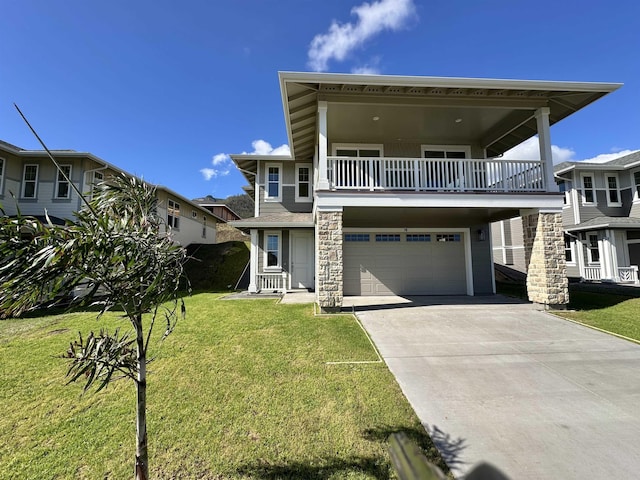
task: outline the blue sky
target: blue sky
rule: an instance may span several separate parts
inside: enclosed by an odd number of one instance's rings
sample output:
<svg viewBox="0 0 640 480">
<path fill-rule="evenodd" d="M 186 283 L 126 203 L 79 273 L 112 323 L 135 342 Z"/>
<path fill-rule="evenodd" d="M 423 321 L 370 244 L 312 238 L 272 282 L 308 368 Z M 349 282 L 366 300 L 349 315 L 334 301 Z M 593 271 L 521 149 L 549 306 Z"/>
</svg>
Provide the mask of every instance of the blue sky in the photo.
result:
<svg viewBox="0 0 640 480">
<path fill-rule="evenodd" d="M 640 148 L 640 3 L 636 0 L 602 1 L 542 0 L 536 2 L 515 0 L 373 0 L 368 3 L 357 0 L 200 0 L 125 0 L 97 1 L 6 0 L 2 1 L 0 56 L 0 138 L 24 148 L 40 148 L 12 106 L 17 103 L 50 148 L 88 151 L 124 169 L 192 198 L 209 194 L 219 197 L 240 193 L 244 181 L 226 156 L 234 152 L 286 153 L 286 135 L 277 75 L 278 70 L 348 72 L 373 72 L 387 74 L 619 82 L 625 86 L 551 128 L 556 161 L 589 159 Z M 531 143 L 512 153 L 521 157 L 533 155 Z"/>
</svg>

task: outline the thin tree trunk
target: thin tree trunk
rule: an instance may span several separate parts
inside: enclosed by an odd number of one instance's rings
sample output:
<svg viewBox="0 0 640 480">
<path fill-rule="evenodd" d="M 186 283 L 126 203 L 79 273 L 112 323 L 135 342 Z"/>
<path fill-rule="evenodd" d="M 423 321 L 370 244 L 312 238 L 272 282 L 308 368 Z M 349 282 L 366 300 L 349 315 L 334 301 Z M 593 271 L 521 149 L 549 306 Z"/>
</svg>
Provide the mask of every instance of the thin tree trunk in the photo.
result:
<svg viewBox="0 0 640 480">
<path fill-rule="evenodd" d="M 136 433 L 136 453 L 135 476 L 136 480 L 148 480 L 148 461 L 147 440 L 146 417 L 146 356 L 144 346 L 144 339 L 142 329 L 142 316 L 138 315 L 136 319 L 138 369 L 138 377 L 136 382 L 137 392 Z"/>
</svg>

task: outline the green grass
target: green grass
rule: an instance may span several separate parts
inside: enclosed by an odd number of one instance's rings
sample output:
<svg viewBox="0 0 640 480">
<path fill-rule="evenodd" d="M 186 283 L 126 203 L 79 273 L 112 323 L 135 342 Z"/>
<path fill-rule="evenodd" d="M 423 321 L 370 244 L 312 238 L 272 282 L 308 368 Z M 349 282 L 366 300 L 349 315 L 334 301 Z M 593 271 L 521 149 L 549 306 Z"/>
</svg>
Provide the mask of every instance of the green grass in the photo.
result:
<svg viewBox="0 0 640 480">
<path fill-rule="evenodd" d="M 361 328 L 351 316 L 312 317 L 310 305 L 280 305 L 271 300 L 222 301 L 217 294 L 200 294 L 186 299 L 187 317 L 156 352 L 156 360 L 150 365 L 148 419 L 151 477 L 164 479 L 287 478 L 349 479 L 388 478 L 391 473 L 386 441 L 390 432 L 406 431 L 426 450 L 429 457 L 445 467 L 384 363 L 327 365 L 328 361 L 373 360 L 377 358 Z M 94 313 L 73 313 L 0 322 L 0 405 L 0 479 L 131 478 L 133 469 L 135 396 L 133 383 L 124 380 L 114 383 L 103 392 L 81 395 L 81 384 L 65 385 L 66 361 L 53 357 L 62 353 L 77 332 L 123 323 L 113 314 L 97 321 Z"/>
</svg>

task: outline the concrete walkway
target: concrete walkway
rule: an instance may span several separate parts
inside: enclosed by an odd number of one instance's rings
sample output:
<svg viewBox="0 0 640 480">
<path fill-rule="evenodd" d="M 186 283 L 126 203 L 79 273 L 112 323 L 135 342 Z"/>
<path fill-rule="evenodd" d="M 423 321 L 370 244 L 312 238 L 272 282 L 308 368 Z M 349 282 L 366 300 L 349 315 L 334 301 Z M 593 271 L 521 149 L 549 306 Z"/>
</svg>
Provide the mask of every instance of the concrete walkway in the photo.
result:
<svg viewBox="0 0 640 480">
<path fill-rule="evenodd" d="M 496 296 L 492 297 L 377 297 L 345 299 L 349 309 L 353 308 L 376 344 L 407 397 L 456 476 L 462 475 L 480 460 L 491 462 L 513 479 L 636 479 L 640 471 L 640 346 L 551 316 L 530 305 Z"/>
</svg>

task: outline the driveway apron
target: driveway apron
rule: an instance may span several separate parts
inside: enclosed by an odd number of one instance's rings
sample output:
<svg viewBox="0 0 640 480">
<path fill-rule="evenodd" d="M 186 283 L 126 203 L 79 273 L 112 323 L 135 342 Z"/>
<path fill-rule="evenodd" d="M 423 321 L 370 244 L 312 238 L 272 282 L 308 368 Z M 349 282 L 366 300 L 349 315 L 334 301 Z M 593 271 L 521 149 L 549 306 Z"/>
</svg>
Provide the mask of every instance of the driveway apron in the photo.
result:
<svg viewBox="0 0 640 480">
<path fill-rule="evenodd" d="M 420 419 L 456 476 L 461 476 L 480 460 L 493 463 L 512 479 L 637 479 L 640 474 L 640 345 L 560 319 L 539 310 L 531 304 L 518 303 L 500 296 L 485 297 L 394 297 L 360 298 L 351 300 L 358 317 L 370 335 Z"/>
</svg>

